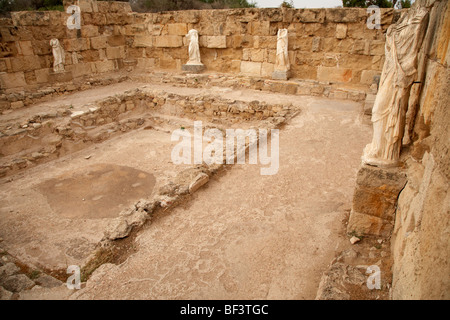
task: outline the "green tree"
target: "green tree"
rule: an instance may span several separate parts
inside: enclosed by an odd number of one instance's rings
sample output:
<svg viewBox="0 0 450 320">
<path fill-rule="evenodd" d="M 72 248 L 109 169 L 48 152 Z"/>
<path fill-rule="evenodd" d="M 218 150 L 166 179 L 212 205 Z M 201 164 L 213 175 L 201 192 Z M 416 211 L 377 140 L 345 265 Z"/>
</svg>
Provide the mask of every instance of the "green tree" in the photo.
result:
<svg viewBox="0 0 450 320">
<path fill-rule="evenodd" d="M 367 8 L 368 6 L 375 5 L 381 8 L 390 8 L 394 7 L 398 0 L 342 0 L 343 3 L 343 7 L 354 7 Z M 407 8 L 411 7 L 411 0 L 400 0 L 402 5 L 402 8 Z"/>
<path fill-rule="evenodd" d="M 358 7 L 363 8 L 367 7 L 366 0 L 342 0 L 343 4 L 343 7 Z"/>
<path fill-rule="evenodd" d="M 280 7 L 289 8 L 295 8 L 293 1 L 294 0 L 290 0 L 289 2 L 285 0 L 285 1 L 282 2 L 280 6 Z"/>
<path fill-rule="evenodd" d="M 412 4 L 411 5 L 411 0 L 401 0 L 402 8 L 410 8 Z"/>
</svg>

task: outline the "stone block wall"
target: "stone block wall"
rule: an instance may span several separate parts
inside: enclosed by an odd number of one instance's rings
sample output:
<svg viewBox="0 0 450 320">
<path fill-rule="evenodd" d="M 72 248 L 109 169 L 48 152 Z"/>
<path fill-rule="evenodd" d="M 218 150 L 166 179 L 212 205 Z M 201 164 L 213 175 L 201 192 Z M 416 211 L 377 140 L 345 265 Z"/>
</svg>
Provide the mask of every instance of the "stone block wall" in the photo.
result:
<svg viewBox="0 0 450 320">
<path fill-rule="evenodd" d="M 407 184 L 399 195 L 394 228 L 391 241 L 393 260 L 393 279 L 392 298 L 397 299 L 450 299 L 450 191 L 450 97 L 448 90 L 450 83 L 450 4 L 446 1 L 417 0 L 416 5 L 426 6 L 430 13 L 428 29 L 419 57 L 419 80 L 422 82 L 417 90 L 412 90 L 409 108 L 416 106 L 412 116 L 410 151 L 406 162 Z"/>
<path fill-rule="evenodd" d="M 50 83 L 69 81 L 88 75 L 123 70 L 128 72 L 161 69 L 172 69 L 181 70 L 181 66 L 188 61 L 186 34 L 192 28 L 199 30 L 201 58 L 208 71 L 233 73 L 261 77 L 270 77 L 274 67 L 276 48 L 276 35 L 279 28 L 289 29 L 289 52 L 294 78 L 368 85 L 372 83 L 373 76 L 381 72 L 384 54 L 384 32 L 392 21 L 395 11 L 383 8 L 381 29 L 368 29 L 366 23 L 369 15 L 365 9 L 243 9 L 187 11 L 156 13 L 134 13 L 127 2 L 112 2 L 89 0 L 79 0 L 78 4 L 81 10 L 81 30 L 67 29 L 66 22 L 71 14 L 64 12 L 12 12 L 12 19 L 0 19 L 1 50 L 0 55 L 0 82 L 3 90 L 17 91 L 21 88 L 37 87 Z M 65 51 L 66 74 L 53 74 L 52 69 L 53 58 L 49 41 L 53 38 L 59 39 Z M 70 0 L 64 6 L 71 5 Z"/>
<path fill-rule="evenodd" d="M 114 3 L 105 2 L 101 3 L 80 1 L 82 25 L 80 30 L 67 28 L 66 22 L 70 14 L 56 11 L 38 12 L 11 12 L 12 19 L 0 19 L 0 31 L 2 46 L 0 62 L 0 81 L 2 89 L 31 88 L 50 83 L 71 81 L 76 78 L 95 73 L 102 73 L 121 69 L 125 65 L 124 61 L 126 57 L 126 37 L 115 31 L 116 25 L 131 12 L 128 3 Z M 53 73 L 53 57 L 51 47 L 49 43 L 52 38 L 57 38 L 60 42 L 65 51 L 65 73 L 59 74 Z M 96 4 L 96 13 L 92 8 L 88 10 L 86 4 Z"/>
</svg>

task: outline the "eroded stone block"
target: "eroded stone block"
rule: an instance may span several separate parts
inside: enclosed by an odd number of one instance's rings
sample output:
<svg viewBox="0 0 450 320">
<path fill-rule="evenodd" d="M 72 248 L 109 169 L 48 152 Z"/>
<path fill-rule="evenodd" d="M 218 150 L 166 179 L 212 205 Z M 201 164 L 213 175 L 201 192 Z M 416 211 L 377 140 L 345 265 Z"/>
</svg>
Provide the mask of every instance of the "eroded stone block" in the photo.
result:
<svg viewBox="0 0 450 320">
<path fill-rule="evenodd" d="M 347 229 L 348 234 L 354 232 L 363 235 L 371 235 L 388 236 L 392 229 L 398 196 L 406 183 L 406 174 L 399 168 L 379 168 L 366 165 L 362 165 L 358 172 L 351 213 Z"/>
</svg>

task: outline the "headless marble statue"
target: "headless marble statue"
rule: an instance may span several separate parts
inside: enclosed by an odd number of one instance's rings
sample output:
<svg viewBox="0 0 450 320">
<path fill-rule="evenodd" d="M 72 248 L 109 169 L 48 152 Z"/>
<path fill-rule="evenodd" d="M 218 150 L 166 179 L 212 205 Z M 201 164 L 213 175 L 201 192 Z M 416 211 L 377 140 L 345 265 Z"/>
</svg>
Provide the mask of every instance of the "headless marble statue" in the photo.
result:
<svg viewBox="0 0 450 320">
<path fill-rule="evenodd" d="M 51 48 L 52 46 L 52 51 L 54 60 L 53 65 L 53 71 L 56 73 L 64 72 L 65 57 L 64 50 L 60 44 L 59 40 L 57 39 L 51 39 L 50 42 Z"/>
<path fill-rule="evenodd" d="M 404 128 L 405 117 L 411 86 L 417 73 L 417 57 L 426 31 L 428 11 L 420 7 L 404 13 L 397 23 L 388 28 L 386 37 L 385 54 L 385 61 L 381 77 L 379 90 L 375 100 L 372 112 L 373 134 L 372 142 L 365 147 L 362 159 L 363 163 L 381 167 L 398 166 Z"/>
<path fill-rule="evenodd" d="M 288 30 L 286 29 L 279 29 L 277 35 L 277 40 L 276 61 L 275 70 L 278 71 L 287 71 L 291 68 L 290 67 L 288 52 Z"/>
<path fill-rule="evenodd" d="M 198 34 L 197 30 L 193 29 L 191 29 L 186 36 L 186 37 L 189 41 L 189 50 L 188 48 L 189 56 L 189 60 L 186 65 L 199 65 L 203 64 L 201 62 L 199 48 L 199 43 Z"/>
</svg>

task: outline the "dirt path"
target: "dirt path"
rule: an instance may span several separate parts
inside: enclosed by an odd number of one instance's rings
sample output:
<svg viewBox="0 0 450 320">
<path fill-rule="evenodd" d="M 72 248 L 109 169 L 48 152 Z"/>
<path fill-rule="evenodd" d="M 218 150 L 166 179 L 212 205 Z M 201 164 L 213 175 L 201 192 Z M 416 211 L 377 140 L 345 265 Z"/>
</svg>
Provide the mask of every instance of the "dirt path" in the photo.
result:
<svg viewBox="0 0 450 320">
<path fill-rule="evenodd" d="M 315 297 L 321 275 L 339 247 L 348 240 L 342 236 L 343 226 L 342 221 L 350 207 L 355 177 L 360 161 L 361 151 L 370 138 L 370 127 L 360 123 L 358 119 L 359 105 L 351 102 L 303 98 L 304 111 L 280 132 L 280 168 L 278 174 L 271 176 L 260 176 L 260 165 L 247 165 L 235 166 L 221 176 L 215 178 L 185 206 L 155 217 L 152 223 L 137 235 L 138 252 L 132 255 L 121 266 L 103 265 L 89 280 L 86 287 L 70 297 L 77 299 L 311 299 Z"/>
</svg>

